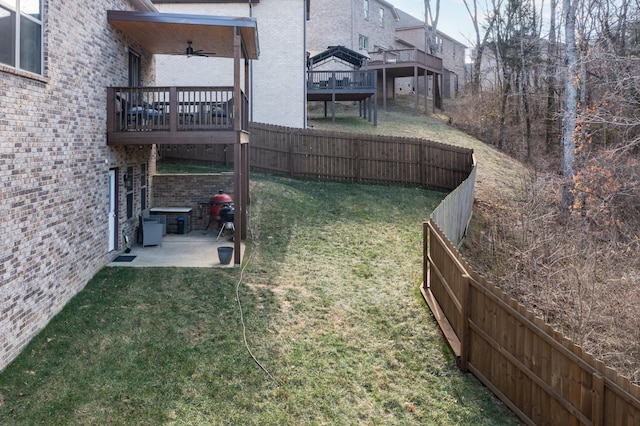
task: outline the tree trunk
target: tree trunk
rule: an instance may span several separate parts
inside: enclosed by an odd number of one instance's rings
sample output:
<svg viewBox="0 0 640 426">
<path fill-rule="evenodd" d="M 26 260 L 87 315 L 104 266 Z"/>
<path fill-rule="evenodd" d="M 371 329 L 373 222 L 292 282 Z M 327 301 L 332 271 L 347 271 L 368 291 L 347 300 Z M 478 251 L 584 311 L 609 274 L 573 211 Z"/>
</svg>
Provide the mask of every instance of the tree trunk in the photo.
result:
<svg viewBox="0 0 640 426">
<path fill-rule="evenodd" d="M 556 63 L 556 25 L 555 16 L 557 5 L 557 0 L 551 0 L 550 5 L 550 12 L 549 41 L 547 55 L 547 104 L 545 122 L 546 144 L 546 152 L 550 154 L 556 142 L 555 137 L 554 126 L 557 108 L 555 100 L 556 88 L 556 80 L 555 76 L 556 70 L 555 61 Z"/>
<path fill-rule="evenodd" d="M 573 195 L 575 168 L 575 136 L 577 120 L 577 93 L 579 84 L 578 79 L 575 24 L 576 20 L 576 12 L 575 8 L 577 0 L 563 0 L 563 10 L 565 18 L 565 34 L 566 46 L 567 74 L 565 84 L 566 96 L 563 129 L 563 141 L 562 170 L 564 181 L 562 197 L 562 209 L 565 214 L 568 213 L 573 204 L 574 195 Z"/>
</svg>

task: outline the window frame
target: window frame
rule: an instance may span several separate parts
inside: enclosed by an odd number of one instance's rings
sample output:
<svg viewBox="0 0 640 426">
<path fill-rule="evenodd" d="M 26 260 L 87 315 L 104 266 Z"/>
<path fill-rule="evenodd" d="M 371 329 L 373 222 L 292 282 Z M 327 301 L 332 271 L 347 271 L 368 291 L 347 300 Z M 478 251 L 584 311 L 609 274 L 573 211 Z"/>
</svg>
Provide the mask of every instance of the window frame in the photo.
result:
<svg viewBox="0 0 640 426">
<path fill-rule="evenodd" d="M 359 36 L 359 50 L 368 51 L 369 41 L 368 37 L 365 36 L 361 34 Z"/>
<path fill-rule="evenodd" d="M 147 210 L 147 195 L 148 171 L 148 167 L 147 163 L 141 163 L 140 166 L 140 199 L 141 211 Z"/>
<path fill-rule="evenodd" d="M 369 20 L 369 0 L 363 0 L 363 16 L 365 20 Z"/>
<path fill-rule="evenodd" d="M 45 25 L 44 6 L 45 0 L 38 0 L 38 10 L 35 14 L 25 9 L 29 6 L 23 6 L 21 3 L 27 4 L 27 0 L 15 0 L 11 5 L 5 0 L 0 0 L 0 9 L 9 13 L 12 21 L 13 26 L 7 30 L 12 34 L 9 43 L 13 43 L 13 46 L 2 46 L 9 47 L 9 56 L 11 56 L 11 63 L 4 62 L 0 62 L 0 67 L 7 67 L 40 76 L 44 76 L 44 51 Z M 35 35 L 32 40 L 25 37 L 31 35 L 26 31 L 29 27 Z M 34 44 L 28 47 L 30 43 Z"/>
<path fill-rule="evenodd" d="M 382 7 L 379 8 L 379 9 L 380 27 L 384 28 L 385 26 L 384 12 L 384 8 Z"/>
<path fill-rule="evenodd" d="M 134 165 L 127 165 L 124 180 L 125 186 L 124 184 L 126 203 L 126 216 L 127 220 L 132 219 L 134 210 L 134 188 L 135 184 Z"/>
</svg>

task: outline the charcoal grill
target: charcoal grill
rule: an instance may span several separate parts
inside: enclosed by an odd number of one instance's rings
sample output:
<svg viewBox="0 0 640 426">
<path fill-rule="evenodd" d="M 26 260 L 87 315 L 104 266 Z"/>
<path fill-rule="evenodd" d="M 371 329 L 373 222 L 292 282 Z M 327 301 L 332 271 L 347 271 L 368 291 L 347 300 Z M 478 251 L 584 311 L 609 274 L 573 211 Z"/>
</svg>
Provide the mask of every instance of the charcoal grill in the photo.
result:
<svg viewBox="0 0 640 426">
<path fill-rule="evenodd" d="M 219 210 L 221 226 L 217 237 L 217 241 L 221 237 L 226 229 L 232 230 L 232 232 L 235 232 L 234 221 L 234 209 L 232 205 L 228 205 Z"/>
</svg>

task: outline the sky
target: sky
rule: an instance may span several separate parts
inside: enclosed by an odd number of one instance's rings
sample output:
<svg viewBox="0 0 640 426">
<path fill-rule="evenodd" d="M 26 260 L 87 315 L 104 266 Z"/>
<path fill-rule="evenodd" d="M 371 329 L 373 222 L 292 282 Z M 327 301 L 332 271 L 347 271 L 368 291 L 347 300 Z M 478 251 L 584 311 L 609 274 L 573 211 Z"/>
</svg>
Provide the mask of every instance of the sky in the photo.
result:
<svg viewBox="0 0 640 426">
<path fill-rule="evenodd" d="M 437 29 L 452 38 L 470 47 L 475 37 L 472 22 L 462 0 L 440 0 L 440 10 Z M 424 21 L 424 0 L 386 0 L 397 8 L 423 21 Z M 435 6 L 436 0 L 431 0 L 432 8 L 435 14 Z"/>
</svg>

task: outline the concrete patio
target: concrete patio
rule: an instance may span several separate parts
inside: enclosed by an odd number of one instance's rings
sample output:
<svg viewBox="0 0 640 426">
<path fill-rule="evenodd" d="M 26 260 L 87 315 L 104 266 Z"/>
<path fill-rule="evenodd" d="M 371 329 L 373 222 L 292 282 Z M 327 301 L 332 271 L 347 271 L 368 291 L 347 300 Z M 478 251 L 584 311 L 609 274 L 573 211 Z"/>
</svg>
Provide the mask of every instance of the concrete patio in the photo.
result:
<svg viewBox="0 0 640 426">
<path fill-rule="evenodd" d="M 217 231 L 205 233 L 201 230 L 194 230 L 187 234 L 166 234 L 162 240 L 162 245 L 145 247 L 134 243 L 130 253 L 120 252 L 114 259 L 118 256 L 136 256 L 131 262 L 111 261 L 107 266 L 128 267 L 184 267 L 205 268 L 222 267 L 231 268 L 235 266 L 232 259 L 229 264 L 221 264 L 218 255 L 218 247 L 234 247 L 229 234 L 224 235 L 217 241 Z M 244 255 L 244 244 L 241 244 L 242 255 Z"/>
</svg>

